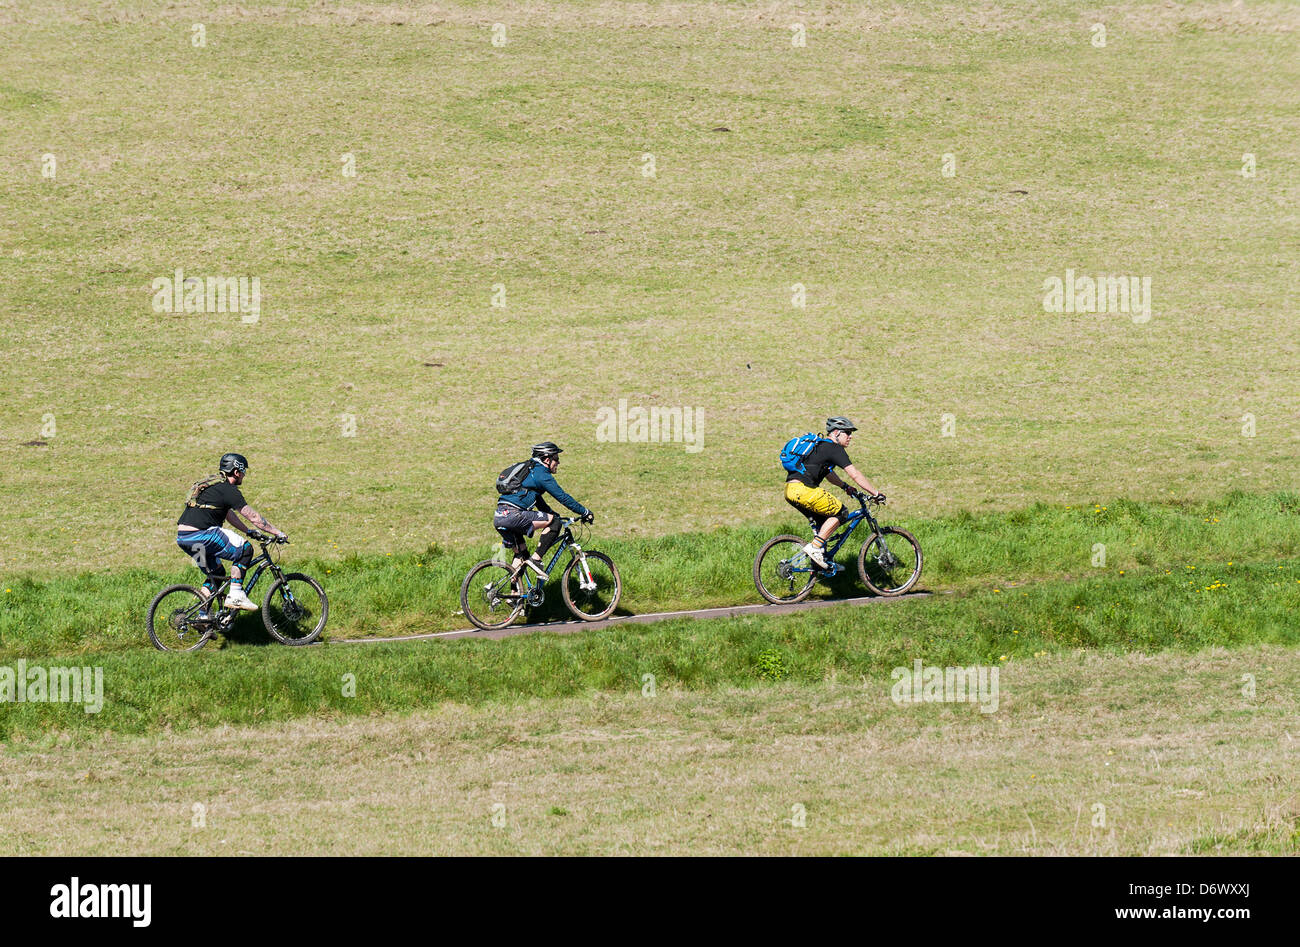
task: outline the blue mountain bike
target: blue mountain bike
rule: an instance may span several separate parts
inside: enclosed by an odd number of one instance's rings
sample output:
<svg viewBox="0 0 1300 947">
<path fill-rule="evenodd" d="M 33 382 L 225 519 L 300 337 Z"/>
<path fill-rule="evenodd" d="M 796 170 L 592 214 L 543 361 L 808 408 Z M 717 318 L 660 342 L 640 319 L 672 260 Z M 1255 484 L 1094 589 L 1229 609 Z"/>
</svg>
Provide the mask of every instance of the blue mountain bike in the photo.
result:
<svg viewBox="0 0 1300 947">
<path fill-rule="evenodd" d="M 863 495 L 857 494 L 860 510 L 850 512 L 828 541 L 824 555 L 830 567 L 822 570 L 804 553 L 805 539 L 790 534 L 775 536 L 761 548 L 753 564 L 753 578 L 758 591 L 767 601 L 777 604 L 800 602 L 808 596 L 817 580 L 827 580 L 839 574 L 846 567 L 834 561 L 835 556 L 861 522 L 868 524 L 870 534 L 859 551 L 857 561 L 859 577 L 871 592 L 881 596 L 895 596 L 903 594 L 914 587 L 922 571 L 923 557 L 918 541 L 906 530 L 892 526 L 880 526 L 872 514 Z M 818 524 L 810 517 L 809 522 L 815 532 Z"/>
</svg>

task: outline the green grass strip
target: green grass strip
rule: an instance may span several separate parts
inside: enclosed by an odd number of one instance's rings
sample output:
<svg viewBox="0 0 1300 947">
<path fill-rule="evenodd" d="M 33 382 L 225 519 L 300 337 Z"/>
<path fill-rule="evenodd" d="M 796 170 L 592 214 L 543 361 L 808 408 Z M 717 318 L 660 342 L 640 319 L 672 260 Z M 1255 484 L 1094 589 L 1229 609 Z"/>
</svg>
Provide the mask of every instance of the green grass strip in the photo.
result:
<svg viewBox="0 0 1300 947">
<path fill-rule="evenodd" d="M 900 522 L 919 538 L 926 558 L 921 588 L 960 591 L 1038 579 L 1129 574 L 1144 570 L 1289 558 L 1300 552 L 1300 499 L 1293 493 L 1259 494 L 1234 493 L 1212 503 L 1164 504 L 1121 501 L 1082 507 L 1036 505 L 1024 510 Z M 166 573 L 136 569 L 62 577 L 18 577 L 0 581 L 0 657 L 68 655 L 148 647 L 143 618 L 151 598 L 166 584 L 195 581 L 197 573 L 178 552 L 176 570 Z M 332 609 L 326 635 L 357 637 L 448 630 L 469 625 L 459 613 L 459 586 L 472 563 L 490 555 L 494 546 L 488 543 L 455 552 L 437 548 L 402 556 L 349 555 L 339 559 L 316 558 L 289 546 L 285 567 L 318 577 L 328 592 Z M 752 560 L 763 541 L 781 530 L 741 527 L 643 540 L 603 541 L 597 534 L 590 546 L 613 555 L 625 582 L 620 611 L 639 613 L 760 602 L 751 577 Z M 865 533 L 861 528 L 838 558 L 850 566 L 836 584 L 813 593 L 824 598 L 865 594 L 852 563 Z M 267 640 L 257 613 L 240 618 L 236 636 L 251 643 Z M 547 602 L 535 620 L 567 617 L 553 577 Z M 270 577 L 264 577 L 254 596 L 265 593 Z M 1105 565 L 1094 565 L 1103 545 Z M 787 531 L 807 533 L 792 521 Z"/>
<path fill-rule="evenodd" d="M 847 606 L 794 614 L 617 626 L 575 635 L 536 634 L 498 641 L 468 640 L 387 644 L 336 644 L 303 649 L 234 646 L 186 655 L 165 655 L 143 650 L 93 655 L 79 662 L 104 668 L 104 707 L 93 715 L 74 704 L 0 703 L 0 740 L 49 742 L 101 732 L 138 733 L 224 724 L 247 724 L 303 717 L 402 713 L 452 702 L 472 705 L 607 692 L 636 692 L 651 673 L 658 689 L 700 689 L 879 677 L 916 659 L 941 665 L 1002 664 L 1072 648 L 1109 652 L 1197 651 L 1209 647 L 1300 643 L 1300 559 L 1208 569 L 1154 570 L 1138 576 L 1110 576 L 872 606 Z"/>
</svg>

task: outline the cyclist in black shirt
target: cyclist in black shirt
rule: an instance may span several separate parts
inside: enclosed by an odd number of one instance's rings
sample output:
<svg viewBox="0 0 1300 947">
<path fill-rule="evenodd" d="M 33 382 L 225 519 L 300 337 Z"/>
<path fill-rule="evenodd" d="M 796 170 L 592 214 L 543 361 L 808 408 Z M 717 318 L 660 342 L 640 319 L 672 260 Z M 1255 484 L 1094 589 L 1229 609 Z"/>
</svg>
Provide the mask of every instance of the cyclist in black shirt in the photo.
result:
<svg viewBox="0 0 1300 947">
<path fill-rule="evenodd" d="M 211 596 L 226 574 L 221 559 L 231 561 L 231 584 L 226 596 L 226 604 L 244 610 L 256 610 L 259 606 L 248 598 L 242 587 L 243 574 L 253 558 L 253 545 L 235 531 L 221 526 L 226 521 L 245 533 L 257 529 L 281 537 L 286 536 L 246 502 L 239 488 L 248 469 L 246 457 L 236 453 L 227 453 L 221 457 L 218 475 L 198 482 L 193 487 L 177 524 L 177 545 L 191 557 L 205 576 L 202 592 L 205 599 Z"/>
<path fill-rule="evenodd" d="M 844 491 L 851 497 L 856 497 L 859 492 L 834 473 L 834 468 L 838 467 L 872 497 L 882 502 L 885 498 L 850 461 L 846 449 L 856 428 L 846 417 L 827 418 L 827 438 L 818 442 L 803 459 L 804 473 L 789 472 L 784 497 L 796 509 L 817 521 L 819 525 L 814 539 L 803 550 L 820 568 L 829 568 L 824 556 L 826 542 L 843 520 L 844 505 L 820 485 L 824 479 Z"/>
</svg>

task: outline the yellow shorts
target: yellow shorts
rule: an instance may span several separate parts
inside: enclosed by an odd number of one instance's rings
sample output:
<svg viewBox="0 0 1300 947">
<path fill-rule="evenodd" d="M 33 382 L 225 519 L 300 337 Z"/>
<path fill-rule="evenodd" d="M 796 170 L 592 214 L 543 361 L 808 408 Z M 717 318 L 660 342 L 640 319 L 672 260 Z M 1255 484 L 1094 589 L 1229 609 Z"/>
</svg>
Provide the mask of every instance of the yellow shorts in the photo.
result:
<svg viewBox="0 0 1300 947">
<path fill-rule="evenodd" d="M 802 512 L 822 517 L 840 516 L 845 509 L 843 504 L 826 490 L 821 488 L 812 488 L 796 480 L 786 482 L 785 495 L 786 500 Z"/>
</svg>

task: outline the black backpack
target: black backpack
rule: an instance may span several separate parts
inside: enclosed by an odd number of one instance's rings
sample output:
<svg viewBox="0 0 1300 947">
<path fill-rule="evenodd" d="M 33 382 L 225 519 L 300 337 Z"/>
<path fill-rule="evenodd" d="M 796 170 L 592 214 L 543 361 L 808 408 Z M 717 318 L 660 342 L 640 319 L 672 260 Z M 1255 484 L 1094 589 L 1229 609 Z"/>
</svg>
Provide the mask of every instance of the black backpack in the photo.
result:
<svg viewBox="0 0 1300 947">
<path fill-rule="evenodd" d="M 533 460 L 529 459 L 512 465 L 501 472 L 496 481 L 496 489 L 499 495 L 511 494 L 519 490 L 532 468 Z"/>
</svg>

